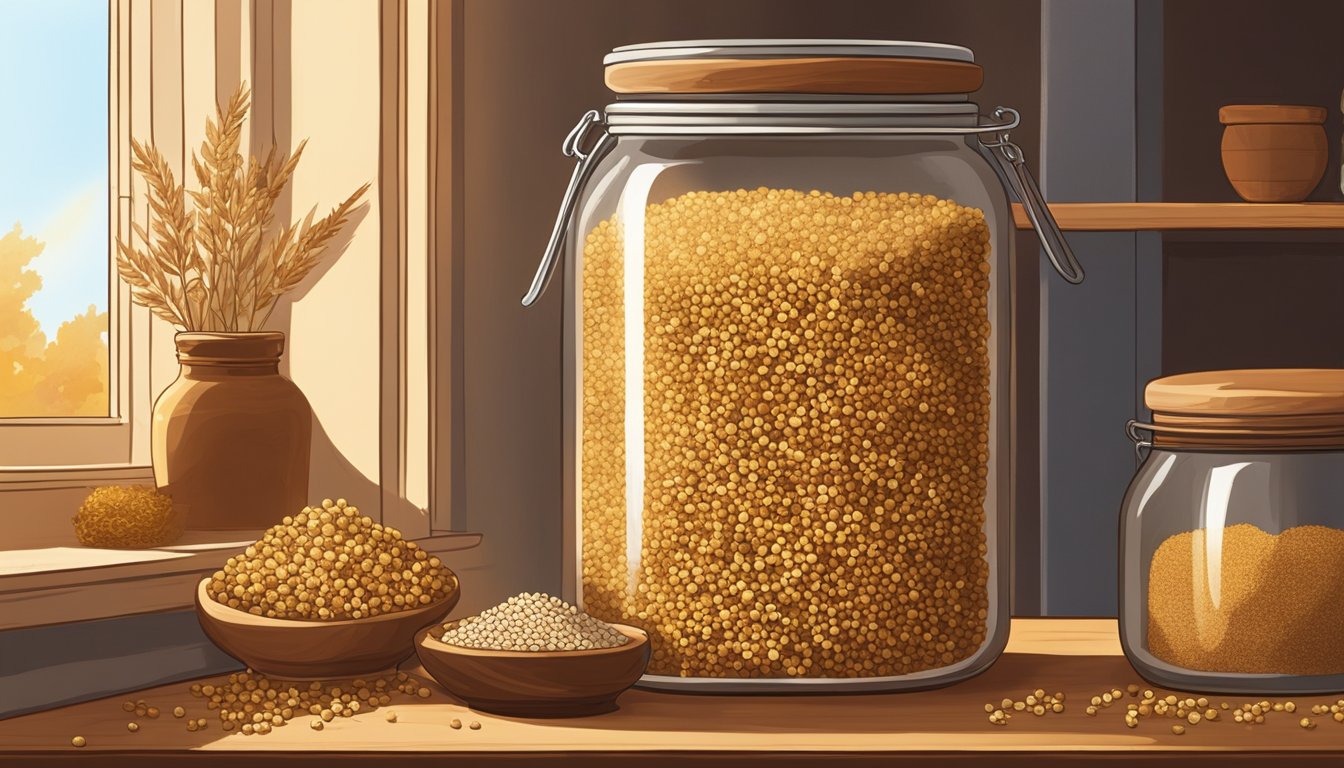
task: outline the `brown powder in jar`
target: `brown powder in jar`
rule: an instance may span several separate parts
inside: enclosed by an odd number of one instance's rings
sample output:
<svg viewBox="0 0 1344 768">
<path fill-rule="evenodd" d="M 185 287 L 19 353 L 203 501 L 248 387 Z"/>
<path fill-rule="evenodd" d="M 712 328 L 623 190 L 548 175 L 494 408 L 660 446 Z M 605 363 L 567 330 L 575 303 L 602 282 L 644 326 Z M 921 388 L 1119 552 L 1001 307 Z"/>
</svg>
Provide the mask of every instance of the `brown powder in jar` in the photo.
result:
<svg viewBox="0 0 1344 768">
<path fill-rule="evenodd" d="M 602 221 L 588 233 L 583 247 L 581 492 L 583 608 L 604 621 L 637 624 L 651 633 L 653 675 L 723 677 L 866 677 L 899 675 L 946 666 L 973 656 L 986 639 L 989 601 L 985 505 L 989 468 L 990 374 L 990 233 L 983 211 L 932 196 L 865 192 L 850 195 L 762 188 L 683 194 L 644 210 L 642 301 L 644 479 L 634 520 L 628 517 L 626 379 L 626 235 L 618 218 Z"/>
<path fill-rule="evenodd" d="M 1150 652 L 1162 660 L 1183 668 L 1210 672 L 1321 675 L 1344 673 L 1344 613 L 1339 602 L 1344 589 L 1344 531 L 1316 525 L 1292 527 L 1275 536 L 1247 523 L 1221 528 L 1221 548 L 1205 528 L 1168 537 L 1154 552 L 1149 569 L 1148 610 L 1148 643 Z"/>
</svg>

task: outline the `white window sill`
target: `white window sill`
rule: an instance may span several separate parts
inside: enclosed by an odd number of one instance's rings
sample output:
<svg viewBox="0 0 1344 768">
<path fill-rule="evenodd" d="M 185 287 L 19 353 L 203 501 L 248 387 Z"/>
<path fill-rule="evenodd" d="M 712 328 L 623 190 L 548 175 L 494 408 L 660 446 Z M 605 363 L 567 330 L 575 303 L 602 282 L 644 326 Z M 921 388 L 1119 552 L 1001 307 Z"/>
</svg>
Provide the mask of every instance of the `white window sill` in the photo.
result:
<svg viewBox="0 0 1344 768">
<path fill-rule="evenodd" d="M 196 583 L 258 537 L 261 532 L 233 531 L 229 532 L 192 532 L 171 547 L 143 550 L 113 550 L 64 546 L 0 551 L 0 630 L 82 621 L 142 613 L 183 609 L 193 606 Z M 482 541 L 479 533 L 444 533 L 417 540 L 417 544 L 434 554 L 472 549 Z"/>
</svg>

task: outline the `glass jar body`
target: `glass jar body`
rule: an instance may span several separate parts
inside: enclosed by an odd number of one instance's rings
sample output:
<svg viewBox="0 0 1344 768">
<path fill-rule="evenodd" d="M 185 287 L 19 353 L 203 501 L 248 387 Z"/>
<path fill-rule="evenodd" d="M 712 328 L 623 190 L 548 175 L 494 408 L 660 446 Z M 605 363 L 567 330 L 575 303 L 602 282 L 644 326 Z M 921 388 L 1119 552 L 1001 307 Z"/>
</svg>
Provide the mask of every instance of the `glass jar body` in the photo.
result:
<svg viewBox="0 0 1344 768">
<path fill-rule="evenodd" d="M 1120 635 L 1126 655 L 1144 678 L 1158 685 L 1186 690 L 1246 694 L 1314 694 L 1344 690 L 1344 614 L 1338 607 L 1344 569 L 1344 451 L 1243 453 L 1153 450 L 1141 466 L 1125 497 L 1121 524 Z"/>
<path fill-rule="evenodd" d="M 599 618 L 648 630 L 655 650 L 644 686 L 728 692 L 915 689 L 955 682 L 985 669 L 1005 647 L 1008 627 L 1008 398 L 1010 214 L 998 177 L 966 136 L 623 136 L 596 167 L 579 200 L 565 258 L 566 511 L 573 542 L 568 568 L 577 602 Z"/>
</svg>

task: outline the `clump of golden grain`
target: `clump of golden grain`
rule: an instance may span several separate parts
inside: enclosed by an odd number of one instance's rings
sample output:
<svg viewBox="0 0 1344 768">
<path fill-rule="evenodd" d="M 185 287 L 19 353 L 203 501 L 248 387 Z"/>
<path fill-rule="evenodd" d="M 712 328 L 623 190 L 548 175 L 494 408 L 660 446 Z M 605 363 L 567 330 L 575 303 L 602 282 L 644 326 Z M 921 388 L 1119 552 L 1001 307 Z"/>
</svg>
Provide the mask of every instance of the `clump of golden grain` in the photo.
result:
<svg viewBox="0 0 1344 768">
<path fill-rule="evenodd" d="M 83 546 L 108 548 L 137 549 L 165 546 L 179 539 L 183 529 L 181 517 L 174 512 L 171 499 L 152 488 L 136 486 L 109 486 L 95 488 L 83 502 L 73 520 L 77 539 Z"/>
<path fill-rule="evenodd" d="M 133 298 L 166 321 L 188 331 L 238 332 L 255 330 L 265 323 L 278 297 L 297 286 L 315 266 L 368 187 L 366 183 L 324 217 L 314 221 L 315 207 L 299 222 L 274 227 L 275 206 L 298 165 L 306 140 L 288 157 L 279 156 L 273 146 L 263 160 L 242 155 L 240 147 L 243 126 L 250 104 L 250 91 L 242 83 L 226 107 L 220 105 L 215 120 L 208 119 L 200 156 L 192 154 L 192 164 L 200 189 L 188 192 L 176 179 L 163 154 L 155 146 L 132 140 L 132 168 L 146 181 L 146 202 L 151 212 L 149 229 L 134 223 L 135 240 L 118 242 L 117 270 L 131 288 Z"/>
</svg>

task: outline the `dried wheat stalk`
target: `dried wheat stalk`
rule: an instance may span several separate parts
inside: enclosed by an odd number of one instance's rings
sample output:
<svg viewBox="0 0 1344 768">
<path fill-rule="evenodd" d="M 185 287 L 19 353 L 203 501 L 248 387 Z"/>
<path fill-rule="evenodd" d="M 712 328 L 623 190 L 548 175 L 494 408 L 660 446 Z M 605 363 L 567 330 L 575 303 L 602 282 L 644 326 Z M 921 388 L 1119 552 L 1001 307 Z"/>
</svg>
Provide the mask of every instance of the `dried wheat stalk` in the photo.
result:
<svg viewBox="0 0 1344 768">
<path fill-rule="evenodd" d="M 297 286 L 310 273 L 370 186 L 366 183 L 324 217 L 314 221 L 315 208 L 300 222 L 274 227 L 274 205 L 292 177 L 307 141 L 301 143 L 289 157 L 280 157 L 273 146 L 263 160 L 241 155 L 241 135 L 250 105 L 250 91 L 242 83 L 227 105 L 219 105 L 215 118 L 206 120 L 206 138 L 191 162 L 200 190 L 186 191 L 156 147 L 132 140 L 132 168 L 146 181 L 150 226 L 133 225 L 133 234 L 143 246 L 118 241 L 117 270 L 131 288 L 133 299 L 161 318 L 187 331 L 253 331 L 265 324 L 281 295 Z"/>
</svg>

